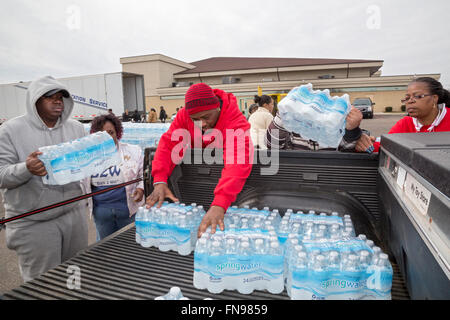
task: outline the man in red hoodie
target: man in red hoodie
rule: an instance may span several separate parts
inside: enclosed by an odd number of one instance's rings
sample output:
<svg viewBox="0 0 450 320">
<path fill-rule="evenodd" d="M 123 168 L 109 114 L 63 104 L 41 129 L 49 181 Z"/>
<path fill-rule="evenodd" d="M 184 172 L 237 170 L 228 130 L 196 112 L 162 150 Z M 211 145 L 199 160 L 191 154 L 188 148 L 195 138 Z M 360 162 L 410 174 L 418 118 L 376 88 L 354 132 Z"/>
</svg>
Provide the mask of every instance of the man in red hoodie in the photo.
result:
<svg viewBox="0 0 450 320">
<path fill-rule="evenodd" d="M 165 198 L 169 198 L 173 201 L 178 201 L 166 184 L 174 168 L 183 158 L 185 150 L 189 148 L 219 148 L 223 149 L 224 170 L 214 191 L 214 199 L 203 219 L 198 230 L 198 238 L 210 225 L 212 234 L 216 231 L 217 224 L 224 231 L 224 215 L 227 209 L 242 189 L 251 171 L 253 162 L 253 147 L 249 132 L 250 126 L 245 117 L 239 109 L 235 96 L 218 89 L 213 89 L 202 82 L 191 86 L 185 96 L 185 107 L 178 112 L 168 131 L 161 136 L 152 165 L 152 174 L 154 181 L 154 191 L 146 199 L 147 209 L 157 203 L 157 207 L 160 208 Z"/>
</svg>

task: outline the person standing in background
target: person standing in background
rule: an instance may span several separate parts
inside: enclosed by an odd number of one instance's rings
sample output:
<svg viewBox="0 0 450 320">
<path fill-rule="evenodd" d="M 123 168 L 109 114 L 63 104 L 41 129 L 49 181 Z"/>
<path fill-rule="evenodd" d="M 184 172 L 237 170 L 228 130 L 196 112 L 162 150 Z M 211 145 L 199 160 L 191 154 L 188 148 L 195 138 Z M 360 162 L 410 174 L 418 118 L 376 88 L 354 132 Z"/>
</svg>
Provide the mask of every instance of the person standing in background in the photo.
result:
<svg viewBox="0 0 450 320">
<path fill-rule="evenodd" d="M 408 115 L 401 119 L 390 129 L 389 134 L 402 133 L 425 133 L 450 131 L 450 114 L 447 109 L 450 105 L 450 92 L 442 86 L 440 82 L 433 78 L 429 77 L 419 77 L 411 82 L 408 86 L 405 96 L 401 101 L 405 106 Z M 375 152 L 378 152 L 381 142 L 375 141 L 375 137 L 369 137 L 372 139 L 367 143 L 373 143 Z"/>
<path fill-rule="evenodd" d="M 86 193 L 99 191 L 143 176 L 143 156 L 142 149 L 138 146 L 120 142 L 123 132 L 123 128 L 119 119 L 112 115 L 102 115 L 94 118 L 91 125 L 90 134 L 100 131 L 106 131 L 113 139 L 119 151 L 122 161 L 119 165 L 111 167 L 84 181 L 83 185 Z M 129 224 L 134 222 L 134 215 L 140 206 L 144 205 L 144 188 L 142 180 L 141 182 L 124 187 L 112 190 L 103 194 L 95 195 L 89 202 L 94 218 L 95 223 L 99 238 L 102 239 L 124 227 Z"/>
<path fill-rule="evenodd" d="M 162 107 L 161 105 L 160 110 L 159 118 L 162 123 L 166 123 L 165 122 L 167 118 L 167 114 L 163 106 Z"/>
<path fill-rule="evenodd" d="M 266 132 L 273 119 L 272 110 L 273 112 L 274 102 L 271 96 L 265 95 L 260 96 L 256 95 L 254 99 L 255 103 L 259 106 L 256 111 L 251 114 L 248 120 L 251 126 L 251 135 L 252 141 L 255 147 L 261 149 L 267 149 L 265 142 L 264 143 Z"/>
<path fill-rule="evenodd" d="M 151 110 L 148 116 L 148 118 L 147 122 L 149 123 L 153 123 L 157 122 L 157 114 L 155 109 L 153 108 L 151 108 Z"/>
</svg>

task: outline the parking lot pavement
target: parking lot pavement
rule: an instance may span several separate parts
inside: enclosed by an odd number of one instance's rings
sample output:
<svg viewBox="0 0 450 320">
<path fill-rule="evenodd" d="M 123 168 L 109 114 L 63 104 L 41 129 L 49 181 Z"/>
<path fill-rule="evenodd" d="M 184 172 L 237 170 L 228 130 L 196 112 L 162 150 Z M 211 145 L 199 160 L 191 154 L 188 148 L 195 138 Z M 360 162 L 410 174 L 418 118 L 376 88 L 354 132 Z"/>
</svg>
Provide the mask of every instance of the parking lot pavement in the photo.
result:
<svg viewBox="0 0 450 320">
<path fill-rule="evenodd" d="M 17 257 L 14 251 L 9 250 L 6 246 L 5 237 L 5 230 L 0 231 L 0 295 L 3 293 L 19 286 L 23 283 L 19 271 Z M 391 127 L 400 119 L 405 115 L 403 114 L 374 114 L 374 119 L 363 119 L 360 127 L 370 131 L 370 134 L 377 137 L 388 132 Z M 94 243 L 96 237 L 95 226 L 93 220 L 89 218 L 89 244 Z M 0 195 L 0 217 L 4 217 L 4 209 L 2 204 L 1 193 Z"/>
<path fill-rule="evenodd" d="M 360 127 L 369 131 L 372 136 L 378 137 L 382 134 L 387 134 L 392 126 L 399 120 L 406 115 L 402 113 L 389 113 L 379 114 L 375 113 L 373 119 L 363 119 Z"/>
</svg>

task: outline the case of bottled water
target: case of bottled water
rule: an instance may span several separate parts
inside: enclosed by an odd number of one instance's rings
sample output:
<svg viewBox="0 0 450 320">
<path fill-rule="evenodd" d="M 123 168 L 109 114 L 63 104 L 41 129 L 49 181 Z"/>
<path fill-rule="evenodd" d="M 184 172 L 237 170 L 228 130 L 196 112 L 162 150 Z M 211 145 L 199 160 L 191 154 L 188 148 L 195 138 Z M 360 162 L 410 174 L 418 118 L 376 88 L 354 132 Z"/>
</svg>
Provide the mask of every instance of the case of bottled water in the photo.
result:
<svg viewBox="0 0 450 320">
<path fill-rule="evenodd" d="M 335 96 L 331 97 L 328 89 L 322 90 L 312 90 L 312 84 L 308 84 L 293 88 L 286 97 L 282 99 L 278 105 L 279 110 L 279 114 L 283 122 L 283 126 L 288 130 L 300 134 L 303 138 L 317 141 L 322 147 L 328 147 L 337 148 L 345 132 L 346 115 L 350 112 L 351 106 L 347 93 L 340 97 Z"/>
<path fill-rule="evenodd" d="M 119 153 L 113 140 L 109 134 L 105 132 L 98 132 L 79 139 L 55 145 L 38 148 L 43 153 L 38 158 L 43 162 L 48 174 L 43 177 L 44 184 L 57 185 L 61 185 L 76 181 L 79 181 L 94 174 L 97 174 L 114 165 L 120 164 L 121 160 Z"/>
<path fill-rule="evenodd" d="M 124 143 L 130 144 L 139 145 L 143 151 L 149 147 L 157 147 L 158 144 L 161 137 L 170 127 L 170 123 L 143 123 L 123 122 L 122 125 L 123 129 L 123 133 L 122 137 L 120 141 Z M 85 131 L 89 134 L 90 128 L 90 124 L 84 124 Z"/>
<path fill-rule="evenodd" d="M 156 247 L 163 251 L 175 251 L 182 255 L 188 255 L 194 250 L 197 239 L 197 230 L 205 213 L 203 206 L 192 203 L 190 206 L 183 203 L 170 203 L 165 201 L 160 209 L 156 208 L 156 205 L 149 209 L 141 206 L 137 211 L 135 219 L 136 235 L 136 242 L 140 244 L 144 247 Z"/>
<path fill-rule="evenodd" d="M 313 240 L 306 240 L 292 249 L 288 263 L 288 275 L 286 283 L 288 293 L 292 299 L 305 300 L 391 300 L 391 292 L 393 271 L 387 255 L 381 252 L 380 248 L 374 246 L 369 239 L 365 241 L 360 238 L 351 237 L 338 240 L 325 239 Z"/>
<path fill-rule="evenodd" d="M 281 293 L 284 289 L 283 266 L 283 249 L 276 235 L 275 226 L 279 219 L 278 211 L 269 211 L 268 207 L 261 210 L 255 208 L 244 207 L 242 208 L 232 207 L 227 210 L 224 222 L 226 226 L 224 231 L 217 230 L 213 235 L 208 231 L 198 240 L 194 255 L 194 286 L 199 289 L 206 289 L 212 293 L 219 293 L 225 290 L 236 290 L 243 294 L 249 294 L 256 290 L 266 290 L 275 294 Z"/>
<path fill-rule="evenodd" d="M 139 145 L 143 150 L 148 147 L 157 147 L 157 146 L 162 135 L 167 131 L 170 126 L 170 123 L 137 123 L 125 122 L 122 124 L 124 129 L 123 136 L 121 141 L 125 143 Z"/>
</svg>

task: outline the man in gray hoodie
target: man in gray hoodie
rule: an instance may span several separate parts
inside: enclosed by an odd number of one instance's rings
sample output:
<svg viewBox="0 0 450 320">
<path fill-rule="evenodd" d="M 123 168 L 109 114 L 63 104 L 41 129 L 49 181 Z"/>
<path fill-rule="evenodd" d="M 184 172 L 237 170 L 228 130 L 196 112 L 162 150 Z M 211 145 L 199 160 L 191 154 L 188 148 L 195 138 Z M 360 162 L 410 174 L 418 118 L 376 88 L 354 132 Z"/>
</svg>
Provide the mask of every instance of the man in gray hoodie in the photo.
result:
<svg viewBox="0 0 450 320">
<path fill-rule="evenodd" d="M 7 121 L 0 128 L 0 189 L 2 193 L 7 218 L 11 217 L 83 194 L 79 182 L 56 186 L 43 184 L 42 177 L 48 174 L 39 158 L 38 148 L 61 143 L 80 138 L 86 135 L 82 124 L 69 118 L 73 108 L 74 102 L 66 86 L 48 75 L 32 82 L 27 89 L 26 104 L 27 110 L 26 114 Z M 6 223 L 6 243 L 8 248 L 16 251 L 22 276 L 25 282 L 31 280 L 75 255 L 78 251 L 88 246 L 88 234 L 86 202 L 81 201 L 53 209 L 34 215 Z"/>
</svg>

